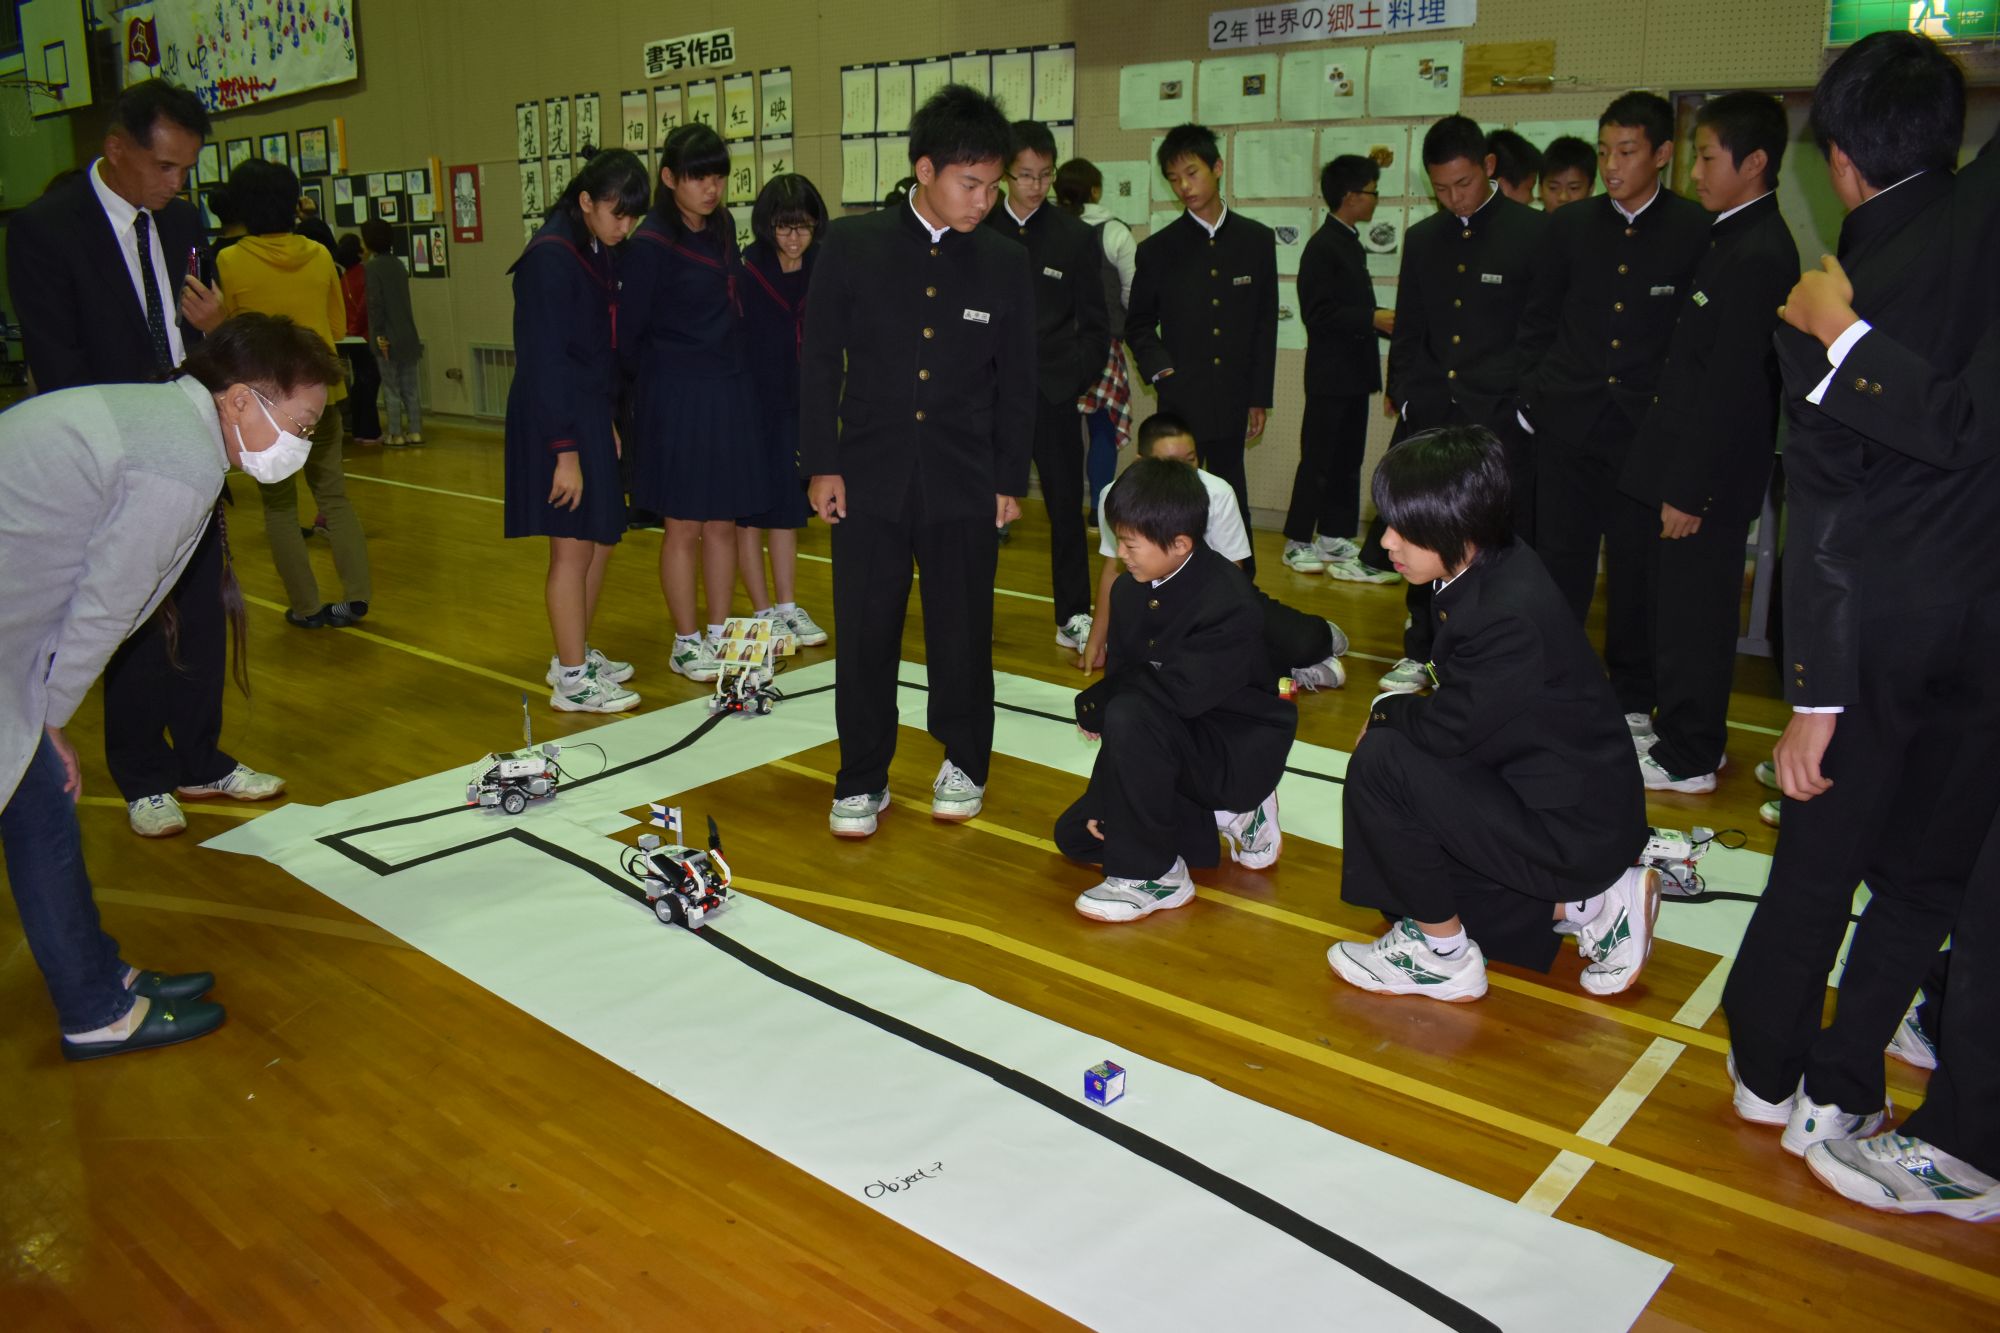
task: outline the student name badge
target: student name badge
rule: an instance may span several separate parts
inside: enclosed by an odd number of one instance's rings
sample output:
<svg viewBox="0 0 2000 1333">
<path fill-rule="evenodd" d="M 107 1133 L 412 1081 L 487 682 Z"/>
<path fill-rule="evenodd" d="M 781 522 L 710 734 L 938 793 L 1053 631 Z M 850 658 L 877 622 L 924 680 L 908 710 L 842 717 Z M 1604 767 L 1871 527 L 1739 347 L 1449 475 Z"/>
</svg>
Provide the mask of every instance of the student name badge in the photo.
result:
<svg viewBox="0 0 2000 1333">
<path fill-rule="evenodd" d="M 1670 296 L 1674 294 L 1676 289 L 1674 285 L 1651 286 L 1650 293 L 1651 296 Z"/>
<path fill-rule="evenodd" d="M 1248 286 L 1252 284 L 1254 278 L 1250 275 L 1242 275 L 1234 278 L 1232 282 L 1232 286 Z"/>
<path fill-rule="evenodd" d="M 1705 307 L 1708 302 L 1708 298 L 1704 292 L 1696 291 L 1690 298 L 1692 303 L 1698 307 Z"/>
<path fill-rule="evenodd" d="M 1044 276 L 1057 280 L 1061 280 L 1064 276 L 1063 271 L 1052 267 L 1045 267 L 1042 272 Z"/>
<path fill-rule="evenodd" d="M 963 312 L 964 320 L 985 324 L 990 322 L 990 316 L 988 312 L 966 308 Z"/>
<path fill-rule="evenodd" d="M 1485 284 L 1496 285 L 1502 285 L 1504 281 L 1503 275 L 1496 273 L 1481 273 L 1480 278 L 1481 282 Z"/>
</svg>

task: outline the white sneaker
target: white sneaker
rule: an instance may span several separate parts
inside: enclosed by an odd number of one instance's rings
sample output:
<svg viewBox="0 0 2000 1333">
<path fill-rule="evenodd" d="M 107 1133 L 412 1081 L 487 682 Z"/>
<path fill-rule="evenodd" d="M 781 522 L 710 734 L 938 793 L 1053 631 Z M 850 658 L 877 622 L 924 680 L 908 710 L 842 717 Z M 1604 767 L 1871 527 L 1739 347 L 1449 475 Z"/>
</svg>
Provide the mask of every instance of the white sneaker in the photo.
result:
<svg viewBox="0 0 2000 1333">
<path fill-rule="evenodd" d="M 1283 547 L 1282 562 L 1288 568 L 1301 574 L 1318 574 L 1324 571 L 1326 563 L 1316 544 L 1287 541 Z"/>
<path fill-rule="evenodd" d="M 176 787 L 176 796 L 183 801 L 224 798 L 249 802 L 271 799 L 285 791 L 286 783 L 283 778 L 258 772 L 239 762 L 229 773 L 213 783 Z"/>
<path fill-rule="evenodd" d="M 1935 1212 L 1977 1223 L 2000 1217 L 2000 1181 L 1923 1140 L 1892 1132 L 1859 1139 L 1825 1141 L 1809 1147 L 1804 1158 L 1820 1180 L 1849 1200 L 1878 1210 L 1901 1213 Z"/>
<path fill-rule="evenodd" d="M 1780 790 L 1780 783 L 1774 760 L 1765 760 L 1758 763 L 1754 770 L 1754 775 L 1758 783 L 1768 789 L 1775 790 Z"/>
<path fill-rule="evenodd" d="M 1296 687 L 1308 692 L 1339 689 L 1343 687 L 1346 677 L 1344 667 L 1338 657 L 1329 657 L 1321 662 L 1292 669 L 1290 675 Z"/>
<path fill-rule="evenodd" d="M 582 677 L 575 685 L 566 687 L 560 681 L 554 686 L 550 699 L 551 706 L 560 711 L 604 713 L 619 713 L 635 708 L 640 702 L 640 696 L 617 683 L 600 676 L 593 668 L 586 666 Z"/>
<path fill-rule="evenodd" d="M 1329 538 L 1323 534 L 1317 537 L 1315 544 L 1318 552 L 1324 562 L 1330 565 L 1338 561 L 1353 559 L 1357 559 L 1359 555 L 1359 546 L 1349 538 Z"/>
<path fill-rule="evenodd" d="M 1107 876 L 1104 881 L 1080 895 L 1075 902 L 1076 911 L 1089 918 L 1110 923 L 1121 923 L 1133 921 L 1157 911 L 1178 908 L 1195 898 L 1195 887 L 1183 859 L 1177 856 L 1173 866 L 1160 877 L 1141 880 Z"/>
<path fill-rule="evenodd" d="M 891 805 L 890 791 L 886 788 L 874 795 L 863 794 L 835 799 L 832 803 L 829 819 L 829 829 L 836 837 L 863 838 L 877 832 L 879 813 Z"/>
<path fill-rule="evenodd" d="M 1243 813 L 1215 811 L 1217 828 L 1228 844 L 1231 860 L 1250 869 L 1265 869 L 1277 863 L 1282 849 L 1282 835 L 1279 824 L 1277 795 L 1274 791 L 1253 810 Z"/>
<path fill-rule="evenodd" d="M 1437 955 L 1415 923 L 1405 918 L 1371 944 L 1340 942 L 1329 948 L 1327 959 L 1337 975 L 1359 988 L 1380 994 L 1415 995 L 1453 1003 L 1472 1002 L 1487 993 L 1487 979 L 1483 956 L 1476 942 L 1469 941 L 1456 957 L 1446 959 Z"/>
<path fill-rule="evenodd" d="M 1055 641 L 1058 646 L 1073 650 L 1082 648 L 1088 641 L 1093 623 L 1093 617 L 1087 613 L 1077 613 L 1056 629 Z"/>
<path fill-rule="evenodd" d="M 714 645 L 703 636 L 689 639 L 675 637 L 669 662 L 672 670 L 698 683 L 712 683 L 718 678 L 720 667 Z"/>
<path fill-rule="evenodd" d="M 1635 747 L 1642 752 L 1650 749 L 1658 740 L 1650 713 L 1625 713 L 1624 718 Z"/>
<path fill-rule="evenodd" d="M 1350 644 L 1348 636 L 1338 624 L 1330 620 L 1325 620 L 1330 636 L 1329 655 L 1333 657 L 1343 657 L 1349 652 Z"/>
<path fill-rule="evenodd" d="M 1431 687 L 1432 682 L 1426 665 L 1406 657 L 1398 660 L 1380 679 L 1378 685 L 1382 691 L 1394 693 L 1415 693 Z"/>
<path fill-rule="evenodd" d="M 1838 1140 L 1865 1139 L 1878 1133 L 1893 1110 L 1893 1104 L 1885 1097 L 1884 1107 L 1876 1112 L 1864 1114 L 1849 1114 L 1832 1103 L 1822 1104 L 1813 1102 L 1801 1085 L 1781 1140 L 1781 1146 L 1793 1155 L 1802 1156 L 1815 1144 Z"/>
<path fill-rule="evenodd" d="M 1752 1123 L 1782 1127 L 1788 1124 L 1797 1098 L 1796 1093 L 1780 1102 L 1767 1101 L 1748 1088 L 1738 1077 L 1732 1049 L 1726 1056 L 1725 1065 L 1733 1087 L 1733 1108 L 1739 1117 Z"/>
<path fill-rule="evenodd" d="M 1606 891 L 1596 917 L 1580 926 L 1577 937 L 1579 951 L 1588 963 L 1581 979 L 1585 991 L 1605 996 L 1625 991 L 1638 979 L 1649 957 L 1660 904 L 1659 871 L 1639 865 L 1628 869 Z"/>
<path fill-rule="evenodd" d="M 184 814 L 174 796 L 169 794 L 159 794 L 128 802 L 128 818 L 132 831 L 139 836 L 149 838 L 163 838 L 175 836 L 185 831 L 187 826 Z"/>
<path fill-rule="evenodd" d="M 1663 790 L 1694 794 L 1707 794 L 1716 791 L 1717 779 L 1715 772 L 1685 777 L 1674 777 L 1645 750 L 1638 752 L 1638 763 L 1643 785 L 1647 790 Z"/>
<path fill-rule="evenodd" d="M 823 645 L 828 641 L 828 633 L 802 608 L 795 606 L 792 610 L 779 612 L 779 618 L 792 632 L 801 647 L 811 647 Z"/>
<path fill-rule="evenodd" d="M 1914 1067 L 1925 1070 L 1934 1070 L 1937 1066 L 1937 1057 L 1934 1045 L 1923 1029 L 1918 1017 L 1918 1002 L 1913 1000 L 1886 1050 L 1888 1055 Z"/>
<path fill-rule="evenodd" d="M 1375 568 L 1364 563 L 1357 558 L 1330 562 L 1326 566 L 1325 573 L 1334 580 L 1374 584 L 1386 584 L 1399 582 L 1402 577 L 1393 570 Z"/>
<path fill-rule="evenodd" d="M 983 807 L 983 786 L 973 783 L 965 773 L 947 759 L 943 762 L 933 787 L 932 815 L 934 819 L 950 822 L 962 822 L 978 815 Z"/>
<path fill-rule="evenodd" d="M 1771 827 L 1776 828 L 1780 827 L 1781 809 L 1782 803 L 1778 801 L 1766 801 L 1759 806 L 1758 815 L 1760 821 Z"/>
<path fill-rule="evenodd" d="M 594 670 L 599 678 L 613 685 L 622 685 L 634 676 L 636 668 L 630 663 L 610 659 L 593 647 L 587 647 L 584 665 Z M 545 682 L 552 687 L 558 685 L 561 668 L 558 657 L 552 656 L 545 677 Z"/>
</svg>

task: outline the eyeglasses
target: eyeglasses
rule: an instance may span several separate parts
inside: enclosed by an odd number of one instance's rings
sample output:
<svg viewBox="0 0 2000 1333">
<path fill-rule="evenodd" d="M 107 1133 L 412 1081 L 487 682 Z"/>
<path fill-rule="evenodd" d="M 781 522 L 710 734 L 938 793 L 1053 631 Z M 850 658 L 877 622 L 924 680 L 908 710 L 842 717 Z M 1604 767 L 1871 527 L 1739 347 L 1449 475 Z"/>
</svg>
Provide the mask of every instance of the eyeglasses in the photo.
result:
<svg viewBox="0 0 2000 1333">
<path fill-rule="evenodd" d="M 310 425 L 302 423 L 259 391 L 252 389 L 253 392 L 267 408 L 285 418 L 295 429 L 300 436 L 309 438 L 317 426 L 318 418 Z"/>
<path fill-rule="evenodd" d="M 811 224 L 788 224 L 775 226 L 773 230 L 775 235 L 795 237 L 812 235 L 816 228 Z"/>
<path fill-rule="evenodd" d="M 1372 197 L 1379 197 L 1379 189 L 1370 188 L 1353 192 Z"/>
<path fill-rule="evenodd" d="M 1019 186 L 1050 183 L 1054 174 L 1051 170 L 1032 174 L 1020 173 L 1010 174 L 1009 179 Z"/>
</svg>

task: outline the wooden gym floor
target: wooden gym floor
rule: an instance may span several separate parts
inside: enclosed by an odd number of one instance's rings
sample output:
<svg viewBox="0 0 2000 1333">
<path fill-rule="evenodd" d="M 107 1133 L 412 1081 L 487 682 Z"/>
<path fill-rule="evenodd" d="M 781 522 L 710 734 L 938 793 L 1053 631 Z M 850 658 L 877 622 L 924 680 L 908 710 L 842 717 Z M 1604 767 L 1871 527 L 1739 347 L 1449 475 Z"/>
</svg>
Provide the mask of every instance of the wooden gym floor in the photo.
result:
<svg viewBox="0 0 2000 1333">
<path fill-rule="evenodd" d="M 71 728 L 85 763 L 85 844 L 109 929 L 142 965 L 215 971 L 231 1023 L 217 1036 L 177 1051 L 72 1067 L 59 1059 L 47 996 L 10 912 L 0 919 L 0 1064 L 11 1071 L 0 1094 L 1 1323 L 16 1328 L 1058 1327 L 1064 1317 L 668 1098 L 258 859 L 202 851 L 196 843 L 264 807 L 189 807 L 190 836 L 154 843 L 132 837 L 102 762 L 99 706 L 91 700 Z M 816 891 L 778 904 L 904 958 L 1510 1200 L 1519 1198 L 1675 1263 L 1642 1328 L 1990 1327 L 2000 1322 L 2000 1228 L 1872 1214 L 1825 1191 L 1776 1139 L 1730 1113 L 1718 957 L 1662 941 L 1639 991 L 1610 1001 L 1582 994 L 1571 954 L 1547 977 L 1496 967 L 1493 992 L 1468 1007 L 1370 998 L 1333 980 L 1321 955 L 1332 940 L 1372 936 L 1376 920 L 1338 902 L 1339 851 L 1293 836 L 1275 872 L 1212 872 L 1191 908 L 1121 931 L 1083 921 L 1069 903 L 1095 876 L 1058 858 L 1044 840 L 1075 779 L 997 755 L 985 815 L 971 827 L 934 826 L 920 805 L 938 758 L 924 734 L 906 729 L 892 784 L 907 800 L 866 844 L 835 843 L 821 825 L 838 756 L 831 744 L 686 794 L 684 804 L 738 830 L 731 858 L 746 878 L 808 880 Z M 350 451 L 350 492 L 368 530 L 378 593 L 364 629 L 304 633 L 286 626 L 254 486 L 235 476 L 234 554 L 250 605 L 254 702 L 230 694 L 225 744 L 246 762 L 288 777 L 291 798 L 321 804 L 459 765 L 514 741 L 518 690 L 544 695 L 543 548 L 500 539 L 500 453 L 494 432 L 436 421 L 426 449 Z M 1284 570 L 1276 533 L 1257 533 L 1264 587 L 1336 621 L 1353 637 L 1350 688 L 1301 700 L 1301 738 L 1346 750 L 1362 723 L 1375 675 L 1400 653 L 1400 589 L 1333 583 Z M 705 692 L 665 668 L 670 634 L 657 584 L 658 534 L 632 533 L 614 559 L 593 640 L 636 663 L 647 709 Z M 1714 797 L 1656 797 L 1654 823 L 1738 828 L 1768 853 L 1752 769 L 1785 717 L 1765 662 L 1743 659 L 1732 709 L 1732 760 Z M 1053 681 L 1081 680 L 1052 642 L 1042 522 L 1033 505 L 1000 559 L 996 667 Z M 805 559 L 800 601 L 830 624 L 828 565 Z M 603 724 L 536 704 L 537 740 Z M 1897 1105 L 1921 1101 L 1924 1075 L 1889 1064 Z M 913 602 L 904 655 L 922 661 L 921 618 Z M 952 932 L 964 922 L 1021 946 L 997 948 Z M 804 550 L 823 557 L 828 534 L 816 525 Z M 330 552 L 313 555 L 331 596 Z"/>
</svg>

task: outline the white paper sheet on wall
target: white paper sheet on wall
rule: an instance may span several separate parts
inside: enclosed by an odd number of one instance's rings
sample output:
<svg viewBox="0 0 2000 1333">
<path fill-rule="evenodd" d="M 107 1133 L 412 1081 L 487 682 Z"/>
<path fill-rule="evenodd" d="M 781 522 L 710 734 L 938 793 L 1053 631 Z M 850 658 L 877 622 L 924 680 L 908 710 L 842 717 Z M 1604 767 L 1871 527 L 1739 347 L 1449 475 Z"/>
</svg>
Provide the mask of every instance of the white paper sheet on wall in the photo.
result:
<svg viewBox="0 0 2000 1333">
<path fill-rule="evenodd" d="M 572 153 L 570 133 L 570 97 L 545 98 L 545 152 L 548 157 L 566 157 Z"/>
<path fill-rule="evenodd" d="M 1167 129 L 1194 119 L 1195 92 L 1194 64 L 1192 60 L 1128 66 L 1121 68 L 1119 78 L 1119 123 L 1121 129 Z"/>
<path fill-rule="evenodd" d="M 1301 254 L 1311 234 L 1312 210 L 1303 206 L 1294 207 L 1245 204 L 1235 210 L 1245 217 L 1262 222 L 1273 230 L 1277 257 L 1277 269 L 1281 276 L 1297 276 Z"/>
<path fill-rule="evenodd" d="M 848 138 L 842 140 L 842 180 L 841 199 L 844 204 L 862 205 L 877 202 L 882 196 L 876 192 L 876 144 L 872 138 Z"/>
<path fill-rule="evenodd" d="M 1368 88 L 1369 115 L 1379 117 L 1439 117 L 1457 113 L 1460 109 L 1464 44 L 1455 40 L 1377 46 L 1372 49 Z"/>
<path fill-rule="evenodd" d="M 1524 121 L 1513 124 L 1512 128 L 1526 138 L 1538 149 L 1545 150 L 1553 139 L 1566 136 L 1575 137 L 1595 149 L 1599 124 L 1593 119 Z"/>
<path fill-rule="evenodd" d="M 720 132 L 726 140 L 752 139 L 756 132 L 757 104 L 754 76 L 748 72 L 727 76 L 722 82 L 723 95 Z"/>
<path fill-rule="evenodd" d="M 1280 116 L 1287 121 L 1321 121 L 1362 117 L 1366 108 L 1368 48 L 1357 46 L 1333 46 L 1289 53 L 1282 57 L 1279 76 Z"/>
<path fill-rule="evenodd" d="M 793 157 L 793 141 L 790 136 L 764 139 L 761 143 L 760 185 L 766 184 L 777 175 L 794 172 L 796 167 Z"/>
<path fill-rule="evenodd" d="M 1010 121 L 1029 118 L 1032 114 L 1034 99 L 1034 57 L 1032 52 L 1024 50 L 1009 50 L 994 53 L 991 58 L 991 96 Z"/>
<path fill-rule="evenodd" d="M 531 217 L 539 221 L 548 208 L 549 200 L 546 194 L 542 163 L 538 160 L 530 160 L 519 163 L 521 187 L 521 211 L 523 217 Z M 366 201 L 364 197 L 356 201 L 358 215 L 366 208 Z"/>
<path fill-rule="evenodd" d="M 653 113 L 656 126 L 655 147 L 663 146 L 670 132 L 684 123 L 684 96 L 682 87 L 677 84 L 655 86 L 653 93 Z"/>
<path fill-rule="evenodd" d="M 1171 224 L 1181 217 L 1183 210 L 1177 209 L 1156 209 L 1149 214 L 1148 221 L 1148 235 L 1156 234 L 1166 226 Z"/>
<path fill-rule="evenodd" d="M 1298 128 L 1236 131 L 1229 147 L 1226 168 L 1232 199 L 1288 198 L 1311 197 L 1317 186 L 1314 156 L 1315 134 L 1311 128 Z"/>
<path fill-rule="evenodd" d="M 1304 351 L 1307 346 L 1307 336 L 1295 281 L 1281 279 L 1278 286 L 1277 348 Z"/>
<path fill-rule="evenodd" d="M 988 92 L 991 85 L 990 59 L 987 52 L 963 52 L 953 56 L 951 60 L 951 81 L 970 87 L 982 93 Z"/>
<path fill-rule="evenodd" d="M 1392 277 L 1399 275 L 1402 257 L 1404 232 L 1408 221 L 1408 210 L 1401 205 L 1379 205 L 1371 221 L 1360 225 L 1359 231 L 1369 273 L 1379 276 Z"/>
<path fill-rule="evenodd" d="M 756 157 L 756 144 L 754 140 L 742 139 L 728 142 L 729 173 L 727 191 L 727 201 L 732 207 L 754 203 L 759 185 Z"/>
<path fill-rule="evenodd" d="M 933 95 L 951 82 L 952 61 L 945 57 L 933 57 L 913 66 L 913 107 L 920 107 Z"/>
<path fill-rule="evenodd" d="M 758 134 L 767 136 L 793 133 L 794 114 L 792 70 L 788 67 L 780 67 L 763 71 L 759 81 L 760 109 Z"/>
<path fill-rule="evenodd" d="M 1276 121 L 1279 117 L 1279 57 L 1274 54 L 1255 54 L 1205 60 L 1201 62 L 1198 86 L 1199 121 L 1210 126 Z"/>
<path fill-rule="evenodd" d="M 1398 290 L 1397 284 L 1384 282 L 1377 280 L 1374 285 L 1375 300 L 1378 309 L 1394 310 L 1396 306 Z"/>
<path fill-rule="evenodd" d="M 1408 163 L 1410 140 L 1409 128 L 1401 125 L 1342 126 L 1327 126 L 1320 131 L 1319 162 L 1326 163 L 1341 155 L 1357 155 L 1372 158 L 1382 170 L 1377 188 L 1382 199 L 1405 197 L 1414 188 L 1427 193 L 1428 187 L 1421 177 L 1412 186 Z"/>
<path fill-rule="evenodd" d="M 864 66 L 853 66 L 842 69 L 840 77 L 842 100 L 841 131 L 843 135 L 873 133 L 876 127 L 876 79 L 874 69 Z"/>
<path fill-rule="evenodd" d="M 908 156 L 909 135 L 880 136 L 876 141 L 876 186 L 873 198 L 877 201 L 886 198 L 900 180 L 912 174 Z"/>
<path fill-rule="evenodd" d="M 516 134 L 517 160 L 538 158 L 543 154 L 542 142 L 540 104 L 536 102 L 516 103 Z"/>
<path fill-rule="evenodd" d="M 1156 174 L 1151 161 L 1096 162 L 1103 179 L 1102 204 L 1115 217 L 1129 226 L 1141 226 L 1147 222 L 1150 199 L 1149 182 Z"/>
<path fill-rule="evenodd" d="M 1178 197 L 1173 188 L 1159 169 L 1158 162 L 1159 152 L 1164 142 L 1164 136 L 1154 136 L 1150 143 L 1151 175 L 1151 197 L 1155 202 L 1178 204 Z"/>
<path fill-rule="evenodd" d="M 1071 123 L 1063 123 L 1050 126 L 1056 149 L 1058 163 L 1066 162 L 1075 156 L 1075 126 Z"/>
<path fill-rule="evenodd" d="M 718 101 L 717 86 L 714 80 L 701 80 L 686 84 L 686 124 L 706 124 L 711 128 L 716 128 L 718 121 Z"/>
<path fill-rule="evenodd" d="M 649 93 L 646 89 L 624 90 L 620 96 L 621 131 L 620 145 L 630 151 L 643 152 L 648 146 L 651 121 Z"/>
<path fill-rule="evenodd" d="M 581 154 L 586 147 L 594 149 L 604 146 L 601 121 L 601 99 L 598 93 L 579 94 L 575 99 L 572 154 Z"/>
<path fill-rule="evenodd" d="M 1074 76 L 1075 50 L 1072 45 L 1061 45 L 1036 50 L 1033 54 L 1034 95 L 1032 117 L 1045 122 L 1074 121 Z"/>
<path fill-rule="evenodd" d="M 907 133 L 913 108 L 913 67 L 899 62 L 891 62 L 876 69 L 875 128 L 881 132 L 894 133 Z"/>
</svg>

